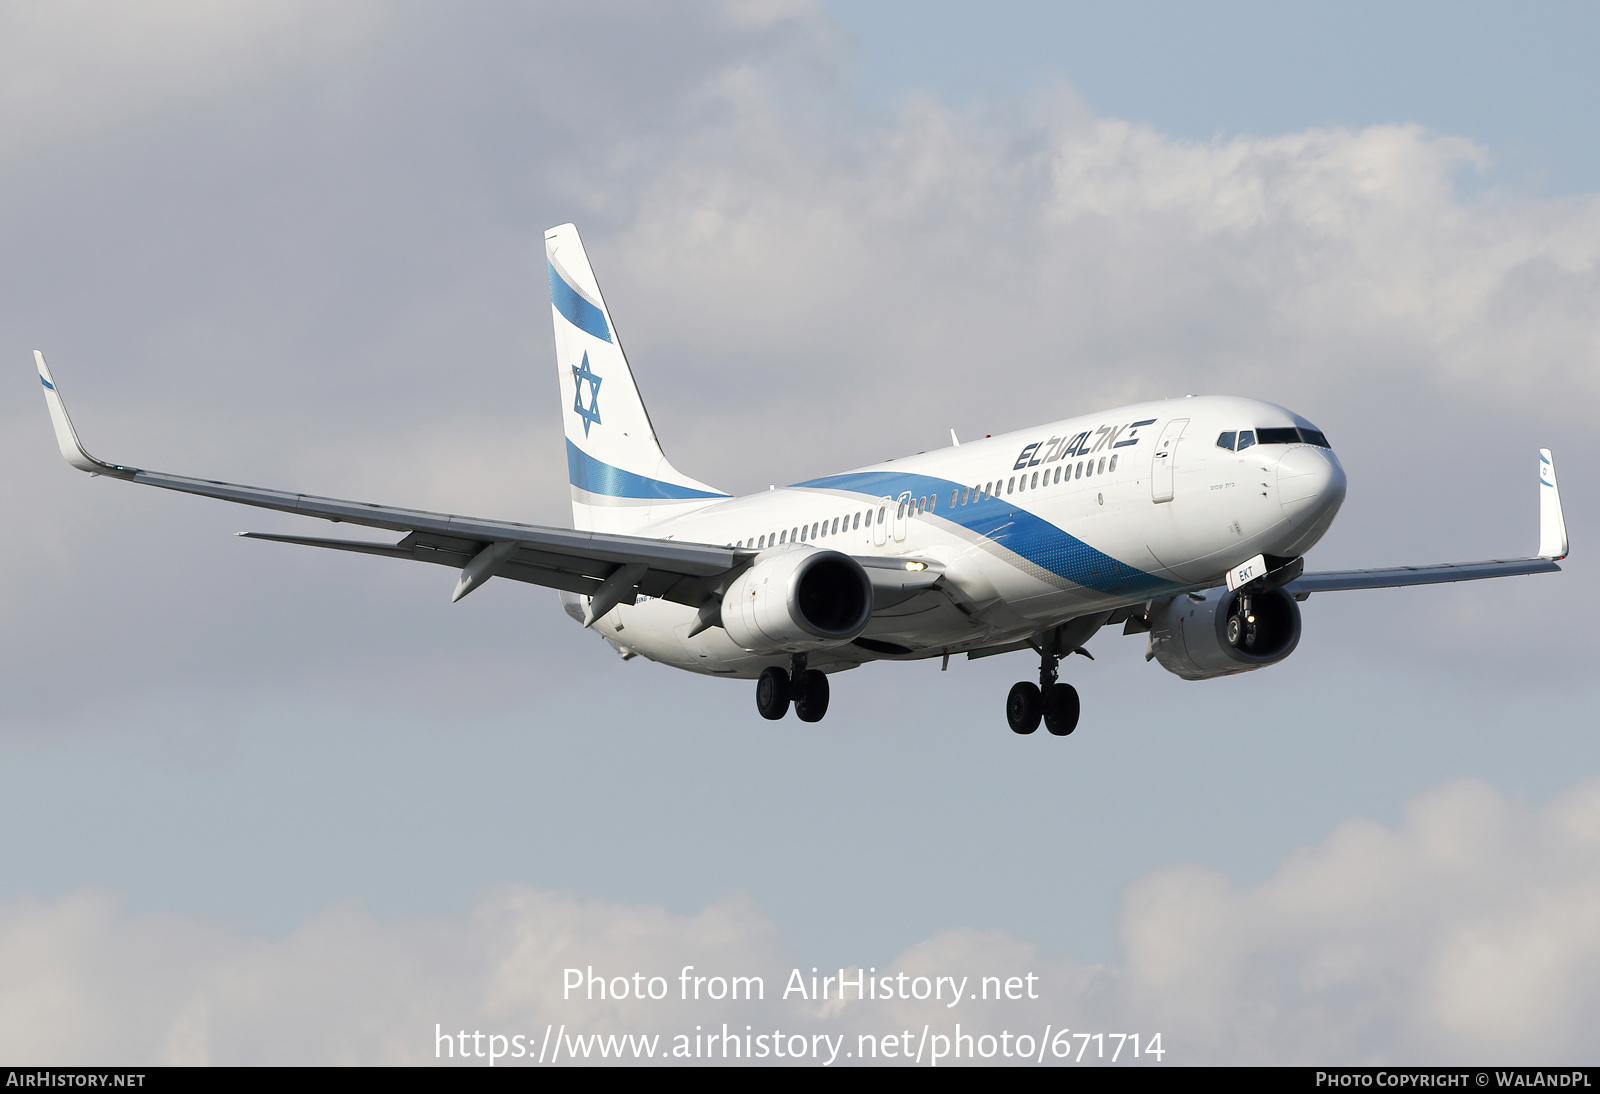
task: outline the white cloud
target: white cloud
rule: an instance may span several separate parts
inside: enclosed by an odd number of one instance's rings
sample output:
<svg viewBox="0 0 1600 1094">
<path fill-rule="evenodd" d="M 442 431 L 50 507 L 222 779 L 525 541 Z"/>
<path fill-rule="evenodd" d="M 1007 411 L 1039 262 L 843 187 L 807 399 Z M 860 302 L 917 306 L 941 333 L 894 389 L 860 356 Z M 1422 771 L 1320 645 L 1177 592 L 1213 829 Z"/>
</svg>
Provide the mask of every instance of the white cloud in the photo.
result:
<svg viewBox="0 0 1600 1094">
<path fill-rule="evenodd" d="M 10 3 L 0 9 L 0 152 L 16 154 L 87 137 L 103 138 L 118 126 L 163 110 L 186 111 L 213 101 L 220 94 L 300 65 L 321 63 L 357 42 L 375 24 L 376 7 L 361 1 L 336 5 L 245 0 L 222 5 L 195 0 L 158 0 L 132 5 L 98 3 L 91 0 Z"/>
<path fill-rule="evenodd" d="M 1585 782 L 1538 810 L 1519 806 L 1478 781 L 1444 785 L 1413 800 L 1399 829 L 1352 819 L 1318 845 L 1294 853 L 1265 882 L 1241 887 L 1209 868 L 1187 865 L 1163 868 L 1129 886 L 1120 920 L 1126 959 L 1099 967 L 1043 958 L 1034 945 L 1003 933 L 953 929 L 910 947 L 877 973 L 966 977 L 973 992 L 984 976 L 1038 976 L 1036 1002 L 890 1002 L 781 999 L 792 969 L 837 975 L 836 965 L 792 958 L 771 921 L 746 899 L 726 898 L 692 915 L 514 887 L 485 896 L 468 914 L 380 921 L 352 905 L 335 906 L 281 939 L 248 937 L 180 916 L 124 916 L 104 894 L 78 893 L 52 901 L 15 901 L 0 914 L 0 1056 L 53 1063 L 417 1063 L 435 1059 L 435 1028 L 520 1034 L 538 1044 L 547 1025 L 583 1033 L 694 1033 L 694 1028 L 844 1034 L 852 1051 L 859 1035 L 931 1030 L 1041 1035 L 1046 1025 L 1081 1032 L 1161 1034 L 1169 1063 L 1595 1063 L 1592 1031 L 1600 1017 L 1600 781 Z M 662 1001 L 561 999 L 566 968 L 591 968 L 605 978 L 661 975 L 668 998 Z M 766 1000 L 747 1004 L 681 1001 L 678 974 L 688 964 L 701 976 L 762 975 Z"/>
<path fill-rule="evenodd" d="M 1160 1021 L 1197 1052 L 1238 1061 L 1461 1062 L 1593 1062 L 1592 1032 L 1600 1010 L 1600 782 L 1584 783 L 1541 810 L 1521 809 L 1482 782 L 1451 783 L 1413 800 L 1398 831 L 1362 819 L 1345 823 L 1318 846 L 1292 855 L 1273 878 L 1241 889 L 1210 869 L 1179 867 L 1156 872 L 1130 888 L 1122 920 L 1128 962 L 1118 975 L 1120 1007 Z"/>
<path fill-rule="evenodd" d="M 1592 394 L 1600 382 L 1600 200 L 1462 191 L 1456 181 L 1485 163 L 1488 153 L 1463 140 L 1400 124 L 1196 144 L 1121 120 L 1094 118 L 1066 94 L 1042 99 L 1011 115 L 963 114 L 924 100 L 842 132 L 792 124 L 751 85 L 728 87 L 729 112 L 653 164 L 630 228 L 599 246 L 601 273 L 622 262 L 632 311 L 619 308 L 619 322 L 724 362 L 724 378 L 758 361 L 794 361 L 796 400 L 847 391 L 838 414 L 857 428 L 893 399 L 906 407 L 907 419 L 985 410 L 998 426 L 1019 426 L 1040 412 L 1031 400 L 1009 406 L 984 380 L 997 372 L 1064 410 L 1137 395 L 1264 387 L 1286 401 L 1345 407 L 1401 373 L 1473 399 L 1561 416 L 1551 391 Z"/>
</svg>

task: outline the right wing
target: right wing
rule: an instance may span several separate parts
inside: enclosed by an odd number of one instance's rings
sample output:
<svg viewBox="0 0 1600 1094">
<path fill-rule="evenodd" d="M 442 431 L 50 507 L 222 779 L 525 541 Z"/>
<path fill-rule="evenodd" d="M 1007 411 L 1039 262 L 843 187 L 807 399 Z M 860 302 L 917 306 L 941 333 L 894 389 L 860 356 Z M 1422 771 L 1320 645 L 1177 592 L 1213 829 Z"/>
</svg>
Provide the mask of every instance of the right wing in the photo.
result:
<svg viewBox="0 0 1600 1094">
<path fill-rule="evenodd" d="M 595 597 L 591 621 L 634 592 L 699 607 L 720 596 L 727 583 L 757 552 L 722 546 L 582 531 L 413 510 L 171 475 L 107 462 L 90 455 L 80 441 L 43 355 L 35 350 L 36 363 L 59 447 L 68 464 L 90 473 L 201 496 L 344 523 L 407 533 L 397 544 L 262 533 L 240 533 L 246 537 L 432 562 L 462 569 L 454 599 L 459 599 L 494 575 Z"/>
<path fill-rule="evenodd" d="M 1526 558 L 1467 563 L 1396 567 L 1377 569 L 1309 573 L 1285 584 L 1283 588 L 1300 601 L 1316 592 L 1395 587 L 1482 579 L 1559 571 L 1558 561 L 1567 557 L 1569 545 L 1553 460 L 1549 449 L 1540 449 L 1540 539 L 1538 555 Z"/>
<path fill-rule="evenodd" d="M 89 473 L 201 496 L 327 520 L 406 533 L 398 543 L 253 532 L 239 533 L 242 537 L 434 563 L 462 570 L 452 599 L 459 600 L 492 577 L 502 577 L 587 596 L 585 626 L 638 593 L 702 609 L 704 625 L 717 625 L 717 607 L 730 582 L 760 553 L 752 549 L 549 527 L 392 507 L 171 475 L 107 462 L 90 455 L 80 441 L 42 353 L 34 353 L 59 448 L 69 464 Z M 894 603 L 934 586 L 942 576 L 943 566 L 932 560 L 855 556 L 872 582 L 877 606 Z"/>
</svg>

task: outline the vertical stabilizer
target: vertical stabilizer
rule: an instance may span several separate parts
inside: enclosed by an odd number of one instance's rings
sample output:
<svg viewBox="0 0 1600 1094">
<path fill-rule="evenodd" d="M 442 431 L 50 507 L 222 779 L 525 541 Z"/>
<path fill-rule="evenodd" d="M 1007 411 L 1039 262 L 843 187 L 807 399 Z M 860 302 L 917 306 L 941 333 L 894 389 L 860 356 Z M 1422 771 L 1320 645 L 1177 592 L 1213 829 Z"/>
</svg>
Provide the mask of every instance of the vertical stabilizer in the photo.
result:
<svg viewBox="0 0 1600 1094">
<path fill-rule="evenodd" d="M 550 292 L 575 528 L 637 535 L 649 522 L 692 510 L 728 495 L 675 470 L 663 455 L 575 227 L 568 223 L 545 232 Z"/>
</svg>

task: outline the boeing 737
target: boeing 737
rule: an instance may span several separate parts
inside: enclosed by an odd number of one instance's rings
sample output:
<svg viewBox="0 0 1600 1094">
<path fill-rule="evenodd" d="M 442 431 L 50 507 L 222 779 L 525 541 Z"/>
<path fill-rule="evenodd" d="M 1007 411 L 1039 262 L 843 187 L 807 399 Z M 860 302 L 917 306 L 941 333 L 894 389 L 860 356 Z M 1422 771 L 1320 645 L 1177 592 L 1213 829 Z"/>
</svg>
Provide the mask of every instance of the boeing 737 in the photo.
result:
<svg viewBox="0 0 1600 1094">
<path fill-rule="evenodd" d="M 1202 680 L 1260 669 L 1289 657 L 1302 635 L 1300 603 L 1312 594 L 1554 572 L 1569 549 L 1551 452 L 1539 450 L 1539 547 L 1536 556 L 1488 562 L 1305 573 L 1302 560 L 1328 530 L 1346 494 L 1346 475 L 1327 437 L 1308 420 L 1275 404 L 1239 397 L 1188 397 L 1137 404 L 1041 425 L 921 454 L 737 497 L 679 472 L 664 456 L 575 226 L 549 229 L 545 240 L 574 527 L 569 529 L 402 509 L 171 475 L 100 461 L 83 448 L 42 353 L 34 355 L 57 440 L 66 462 L 88 473 L 336 522 L 402 533 L 399 542 L 243 532 L 249 538 L 435 563 L 459 570 L 453 600 L 497 577 L 555 588 L 565 612 L 628 658 L 637 656 L 707 675 L 755 680 L 759 714 L 818 722 L 829 708 L 829 674 L 871 663 L 1032 651 L 1039 659 L 1038 681 L 1017 682 L 1006 699 L 1006 717 L 1013 732 L 1071 734 L 1079 722 L 1079 693 L 1059 678 L 1060 663 L 1107 625 L 1147 635 L 1146 658 L 1187 680 Z"/>
</svg>

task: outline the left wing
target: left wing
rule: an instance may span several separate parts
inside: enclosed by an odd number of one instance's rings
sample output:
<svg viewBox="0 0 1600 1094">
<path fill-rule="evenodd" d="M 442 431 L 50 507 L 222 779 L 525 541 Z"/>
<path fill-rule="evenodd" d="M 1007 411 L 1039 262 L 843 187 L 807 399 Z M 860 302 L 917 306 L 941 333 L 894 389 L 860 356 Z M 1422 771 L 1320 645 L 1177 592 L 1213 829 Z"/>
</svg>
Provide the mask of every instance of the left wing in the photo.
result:
<svg viewBox="0 0 1600 1094">
<path fill-rule="evenodd" d="M 107 462 L 90 455 L 80 441 L 43 354 L 35 350 L 36 363 L 60 451 L 69 464 L 88 473 L 319 519 L 407 533 L 398 543 L 246 532 L 243 537 L 436 563 L 462 570 L 452 598 L 458 600 L 495 575 L 587 596 L 586 626 L 638 593 L 703 609 L 707 625 L 715 625 L 716 609 L 730 582 L 755 559 L 758 551 L 708 544 L 575 530 L 407 509 L 165 474 Z M 878 601 L 894 601 L 932 585 L 942 576 L 943 566 L 929 560 L 857 558 L 866 570 Z"/>
<path fill-rule="evenodd" d="M 1540 449 L 1540 541 L 1537 555 L 1525 558 L 1458 564 L 1446 564 L 1313 573 L 1304 574 L 1282 587 L 1300 601 L 1315 592 L 1394 587 L 1473 580 L 1559 571 L 1558 561 L 1568 555 L 1568 539 L 1553 460 L 1549 449 Z"/>
</svg>

